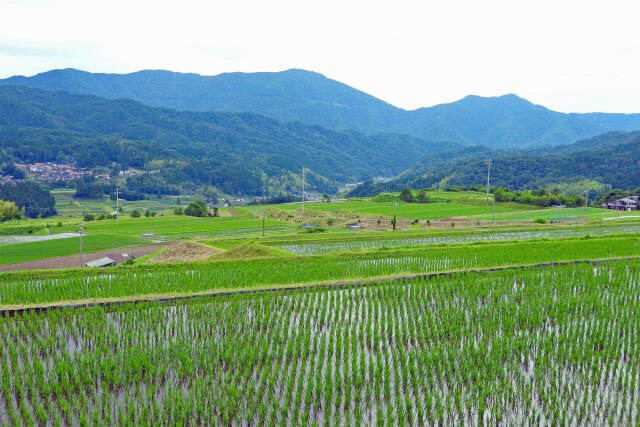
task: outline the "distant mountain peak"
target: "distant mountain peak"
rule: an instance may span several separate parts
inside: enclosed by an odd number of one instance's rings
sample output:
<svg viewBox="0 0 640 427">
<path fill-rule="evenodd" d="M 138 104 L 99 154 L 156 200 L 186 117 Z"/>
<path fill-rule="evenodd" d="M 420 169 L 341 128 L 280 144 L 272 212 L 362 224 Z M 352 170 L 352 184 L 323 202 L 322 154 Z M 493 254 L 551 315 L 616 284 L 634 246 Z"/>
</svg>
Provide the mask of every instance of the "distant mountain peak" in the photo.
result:
<svg viewBox="0 0 640 427">
<path fill-rule="evenodd" d="M 295 121 L 315 124 L 334 129 L 347 129 L 370 133 L 386 132 L 404 134 L 432 141 L 452 141 L 466 145 L 484 145 L 494 148 L 510 148 L 565 144 L 612 130 L 640 130 L 640 115 L 590 114 L 567 114 L 555 112 L 512 93 L 488 97 L 476 95 L 469 95 L 457 101 L 409 111 L 393 106 L 380 99 L 316 72 L 298 68 L 291 68 L 283 71 L 250 73 L 236 72 L 210 76 L 161 70 L 142 70 L 127 74 L 92 73 L 71 68 L 48 71 L 31 77 L 16 77 L 0 80 L 0 84 L 22 85 L 44 89 L 96 96 L 109 99 L 129 98 L 151 106 L 187 111 L 253 112 L 282 121 Z"/>
</svg>

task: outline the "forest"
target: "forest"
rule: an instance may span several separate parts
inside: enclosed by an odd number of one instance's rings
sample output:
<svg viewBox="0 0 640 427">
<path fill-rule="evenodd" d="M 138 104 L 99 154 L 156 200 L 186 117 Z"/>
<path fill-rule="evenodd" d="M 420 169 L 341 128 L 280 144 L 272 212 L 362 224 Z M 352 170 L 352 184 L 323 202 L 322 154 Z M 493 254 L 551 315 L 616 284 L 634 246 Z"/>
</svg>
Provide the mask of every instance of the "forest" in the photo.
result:
<svg viewBox="0 0 640 427">
<path fill-rule="evenodd" d="M 55 200 L 50 191 L 37 183 L 24 181 L 26 182 L 21 182 L 0 184 L 0 200 L 14 202 L 19 208 L 24 210 L 24 214 L 28 217 L 32 218 L 43 217 L 48 217 L 56 214 L 55 204 Z"/>
</svg>

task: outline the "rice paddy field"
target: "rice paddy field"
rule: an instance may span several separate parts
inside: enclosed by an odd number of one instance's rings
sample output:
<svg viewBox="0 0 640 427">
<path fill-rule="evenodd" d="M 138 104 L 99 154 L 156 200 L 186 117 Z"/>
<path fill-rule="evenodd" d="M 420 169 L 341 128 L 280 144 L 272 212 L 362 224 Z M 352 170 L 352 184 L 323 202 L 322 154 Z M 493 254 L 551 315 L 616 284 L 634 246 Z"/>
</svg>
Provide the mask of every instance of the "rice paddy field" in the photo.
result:
<svg viewBox="0 0 640 427">
<path fill-rule="evenodd" d="M 105 213 L 110 213 L 115 211 L 115 202 L 106 197 L 98 199 L 82 199 L 74 198 L 75 189 L 55 189 L 51 191 L 56 201 L 55 207 L 59 217 L 66 217 L 81 216 L 87 213 L 92 213 L 96 214 Z M 144 210 L 161 211 L 172 210 L 179 206 L 177 203 L 177 198 L 165 197 L 158 199 L 131 201 L 132 202 L 121 200 L 121 204 L 125 212 L 130 212 L 135 209 Z M 189 199 L 183 196 L 180 203 L 188 203 Z"/>
<path fill-rule="evenodd" d="M 0 321 L 0 424 L 30 425 L 315 425 L 632 425 L 640 423 L 640 366 L 638 331 L 640 327 L 640 261 L 629 261 L 537 268 L 486 273 L 465 273 L 400 281 L 371 281 L 354 286 L 222 296 L 171 304 L 149 303 L 23 313 Z"/>
<path fill-rule="evenodd" d="M 360 254 L 305 257 L 251 259 L 172 265 L 143 265 L 130 269 L 93 270 L 89 269 L 44 273 L 21 272 L 0 274 L 0 309 L 48 305 L 63 301 L 89 302 L 181 296 L 232 291 L 330 283 L 345 281 L 365 281 L 372 278 L 382 279 L 440 272 L 538 264 L 562 261 L 607 259 L 634 257 L 640 255 L 640 239 L 634 236 L 621 237 L 582 238 L 542 241 L 492 243 L 426 248 L 400 248 Z"/>
<path fill-rule="evenodd" d="M 474 224 L 486 211 L 475 194 L 472 200 L 442 200 L 428 205 L 399 205 L 408 220 L 471 214 L 471 227 L 420 230 L 416 227 L 400 232 L 352 232 L 341 227 L 310 234 L 300 228 L 299 205 L 280 205 L 271 209 L 291 212 L 293 217 L 266 218 L 263 238 L 259 207 L 235 208 L 222 218 L 159 217 L 86 222 L 85 253 L 108 244 L 119 247 L 150 242 L 139 235 L 152 232 L 156 240 L 191 239 L 215 247 L 215 255 L 203 261 L 147 264 L 143 258 L 130 265 L 102 269 L 0 272 L 0 425 L 393 425 L 639 425 L 640 417 L 640 222 L 592 221 L 585 224 Z M 78 237 L 21 243 L 19 238 L 3 237 L 0 262 L 61 254 L 66 248 L 79 246 Z M 391 204 L 362 200 L 355 202 L 320 203 L 307 207 L 373 217 L 393 215 Z M 505 204 L 503 215 L 540 215 L 548 210 L 525 212 Z M 59 233 L 77 231 L 76 222 L 54 227 Z"/>
<path fill-rule="evenodd" d="M 4 245 L 0 247 L 0 265 L 72 255 L 80 252 L 80 237 L 71 237 L 73 238 L 58 239 L 16 244 Z M 116 235 L 97 234 L 83 236 L 83 252 L 87 253 L 118 248 L 126 248 L 128 252 L 129 245 L 136 246 L 152 243 L 151 239 L 142 238 L 133 236 L 129 237 Z"/>
<path fill-rule="evenodd" d="M 604 236 L 614 234 L 640 234 L 640 225 L 630 225 L 628 226 L 593 227 L 555 228 L 520 231 L 499 231 L 433 235 L 428 235 L 396 238 L 390 237 L 350 239 L 345 238 L 335 241 L 306 241 L 299 239 L 286 243 L 275 243 L 272 247 L 302 255 L 319 255 L 338 252 L 345 252 L 357 250 L 364 250 L 387 247 L 424 246 L 499 241 L 523 240 L 593 236 Z"/>
<path fill-rule="evenodd" d="M 404 219 L 437 220 L 444 218 L 488 214 L 492 213 L 492 207 L 479 204 L 470 204 L 450 202 L 440 202 L 424 204 L 397 202 L 396 214 L 398 218 Z M 393 217 L 394 209 L 391 202 L 386 203 L 360 199 L 353 199 L 345 202 L 315 203 L 305 203 L 305 211 L 345 213 L 384 217 L 389 218 Z M 510 205 L 498 204 L 495 208 L 496 213 L 516 212 L 522 210 Z M 278 208 L 290 211 L 302 209 L 299 203 L 284 205 L 278 205 Z"/>
<path fill-rule="evenodd" d="M 504 213 L 495 216 L 495 220 L 500 221 L 533 221 L 538 218 L 543 218 L 549 221 L 563 221 L 580 220 L 585 218 L 585 207 L 580 208 L 548 208 L 535 211 L 528 211 Z M 602 220 L 606 218 L 616 219 L 619 217 L 624 220 L 625 217 L 638 218 L 638 212 L 619 212 L 598 208 L 589 207 L 586 211 L 586 217 L 590 220 Z M 483 220 L 490 220 L 494 217 L 490 215 L 483 215 L 485 216 L 474 217 L 474 219 Z"/>
<path fill-rule="evenodd" d="M 84 222 L 83 251 L 87 253 L 118 248 L 128 248 L 130 244 L 134 246 L 164 241 L 170 241 L 182 238 L 236 236 L 258 234 L 262 232 L 263 223 L 261 219 L 228 217 L 216 218 L 171 217 L 163 217 L 113 220 Z M 75 237 L 25 243 L 14 243 L 20 240 L 3 237 L 3 243 L 0 247 L 0 265 L 77 254 L 80 250 L 80 237 Z M 266 232 L 275 233 L 295 229 L 292 225 L 268 218 L 264 223 Z M 79 224 L 53 228 L 58 232 L 76 232 L 79 228 Z M 147 233 L 153 233 L 152 237 L 141 237 Z M 43 240 L 46 236 L 40 236 Z"/>
</svg>

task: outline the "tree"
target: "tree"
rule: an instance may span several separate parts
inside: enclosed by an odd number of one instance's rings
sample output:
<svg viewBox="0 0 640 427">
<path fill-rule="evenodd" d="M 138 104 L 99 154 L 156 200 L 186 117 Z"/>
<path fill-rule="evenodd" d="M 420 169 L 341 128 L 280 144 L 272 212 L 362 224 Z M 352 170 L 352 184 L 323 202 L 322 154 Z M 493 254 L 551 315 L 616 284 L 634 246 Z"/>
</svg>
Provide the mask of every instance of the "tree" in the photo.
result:
<svg viewBox="0 0 640 427">
<path fill-rule="evenodd" d="M 18 168 L 12 163 L 7 163 L 1 167 L 0 170 L 0 175 L 9 176 L 13 176 L 14 179 L 24 179 L 25 175 L 24 171 Z"/>
<path fill-rule="evenodd" d="M 0 200 L 0 222 L 6 221 L 14 219 L 21 219 L 24 213 L 24 209 L 25 208 L 21 209 L 13 202 Z"/>
<path fill-rule="evenodd" d="M 207 212 L 208 210 L 207 206 L 205 202 L 201 200 L 197 200 L 190 203 L 189 204 L 186 209 L 185 212 L 186 215 L 196 217 L 203 217 L 207 216 Z"/>
<path fill-rule="evenodd" d="M 221 196 L 218 190 L 214 187 L 210 185 L 209 185 L 204 188 L 203 193 L 203 194 L 208 201 L 214 204 L 218 202 L 218 198 Z"/>
<path fill-rule="evenodd" d="M 394 231 L 396 230 L 396 226 L 397 220 L 396 221 L 396 217 L 395 213 L 391 222 L 392 226 L 392 227 Z"/>
<path fill-rule="evenodd" d="M 323 197 L 323 202 L 330 202 L 331 200 L 331 199 L 328 194 L 324 193 L 322 197 Z"/>
<path fill-rule="evenodd" d="M 33 182 L 24 181 L 14 183 L 0 184 L 0 199 L 13 202 L 21 209 L 24 209 L 24 215 L 31 218 L 44 217 L 52 216 L 56 214 L 55 205 L 55 199 L 49 190 Z"/>
<path fill-rule="evenodd" d="M 400 196 L 401 200 L 405 201 L 406 202 L 413 202 L 413 196 L 411 192 L 408 188 L 406 188 L 401 191 Z"/>
<path fill-rule="evenodd" d="M 418 193 L 417 199 L 419 203 L 429 203 L 432 201 L 430 197 L 429 197 L 424 189 L 420 189 Z"/>
<path fill-rule="evenodd" d="M 131 217 L 134 218 L 140 218 L 140 211 L 136 209 L 131 212 Z"/>
</svg>

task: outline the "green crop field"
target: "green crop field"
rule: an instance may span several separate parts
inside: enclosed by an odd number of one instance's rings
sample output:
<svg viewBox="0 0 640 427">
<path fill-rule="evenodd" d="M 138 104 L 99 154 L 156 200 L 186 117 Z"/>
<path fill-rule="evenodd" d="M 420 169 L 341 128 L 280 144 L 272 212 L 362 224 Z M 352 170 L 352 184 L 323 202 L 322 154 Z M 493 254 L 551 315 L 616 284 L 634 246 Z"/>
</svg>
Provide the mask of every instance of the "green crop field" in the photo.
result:
<svg viewBox="0 0 640 427">
<path fill-rule="evenodd" d="M 129 219 L 123 219 L 118 222 L 114 220 L 89 222 L 85 225 L 87 234 L 98 233 L 106 233 L 133 236 L 137 236 L 142 233 L 152 232 L 158 235 L 173 238 L 225 234 L 225 232 L 236 231 L 243 232 L 248 230 L 252 232 L 262 229 L 262 219 L 254 219 L 227 217 L 217 218 L 199 218 L 184 216 Z M 270 219 L 265 219 L 265 227 L 274 228 L 294 228 L 290 224 Z"/>
<path fill-rule="evenodd" d="M 0 246 L 0 265 L 21 262 L 44 259 L 62 256 L 77 254 L 80 252 L 80 237 L 73 237 L 73 238 L 7 245 Z M 152 243 L 151 240 L 137 237 L 129 237 L 117 235 L 99 234 L 83 236 L 83 251 L 87 253 L 117 248 L 128 248 L 130 244 L 134 246 Z"/>
<path fill-rule="evenodd" d="M 430 425 L 634 425 L 640 423 L 640 368 L 637 331 L 640 327 L 640 261 L 481 273 L 470 273 L 399 282 L 372 282 L 364 286 L 210 298 L 168 306 L 155 303 L 22 314 L 0 321 L 0 363 L 2 378 L 0 394 L 0 424 L 26 425 Z"/>
<path fill-rule="evenodd" d="M 581 208 L 548 208 L 535 211 L 515 212 L 497 215 L 495 219 L 501 221 L 532 221 L 538 218 L 544 218 L 548 220 L 564 220 L 585 219 L 585 207 Z M 619 212 L 598 208 L 593 208 L 589 207 L 587 211 L 588 219 L 599 220 L 605 218 L 630 217 L 638 216 L 638 212 Z M 473 219 L 488 220 L 492 219 L 491 216 L 481 216 Z"/>
<path fill-rule="evenodd" d="M 396 213 L 397 217 L 403 219 L 437 220 L 443 218 L 488 214 L 492 213 L 492 207 L 477 205 L 457 203 L 429 203 L 425 204 L 398 202 Z M 324 203 L 309 203 L 305 204 L 305 210 L 331 213 L 335 212 L 339 213 L 343 212 L 373 216 L 379 216 L 388 218 L 393 217 L 394 209 L 391 202 L 376 202 L 356 199 L 349 201 Z M 514 212 L 518 210 L 511 206 L 505 206 L 498 204 L 495 209 L 496 213 Z M 301 204 L 289 204 L 285 205 L 275 205 L 279 208 L 286 210 L 301 210 Z"/>
<path fill-rule="evenodd" d="M 640 234 L 640 225 L 630 225 L 628 226 L 553 228 L 533 230 L 511 231 L 507 230 L 501 231 L 494 230 L 490 231 L 476 230 L 472 232 L 448 233 L 428 233 L 399 236 L 390 235 L 367 238 L 362 236 L 338 239 L 332 241 L 293 239 L 288 242 L 275 240 L 271 240 L 273 247 L 290 252 L 303 255 L 318 255 L 337 252 L 348 252 L 386 247 L 429 246 L 433 245 L 499 241 L 544 239 L 589 236 L 602 236 L 616 234 Z"/>
<path fill-rule="evenodd" d="M 55 197 L 56 201 L 55 207 L 59 217 L 81 216 L 86 213 L 110 213 L 115 211 L 116 203 L 107 197 L 99 199 L 82 199 L 74 198 L 75 189 L 54 189 L 51 193 Z M 127 214 L 135 209 L 155 211 L 159 212 L 168 210 L 172 210 L 179 206 L 177 203 L 177 198 L 165 197 L 159 199 L 132 201 L 121 200 L 120 205 Z M 181 197 L 181 204 L 185 204 L 189 202 L 189 197 Z"/>
<path fill-rule="evenodd" d="M 108 270 L 103 276 L 94 270 L 72 271 L 23 280 L 32 273 L 0 273 L 0 307 L 55 303 L 59 301 L 85 301 L 118 298 L 137 298 L 156 295 L 182 295 L 206 292 L 275 287 L 285 285 L 342 281 L 458 270 L 534 264 L 558 261 L 601 259 L 640 256 L 640 240 L 636 237 L 605 237 L 540 241 L 473 244 L 426 248 L 402 248 L 345 256 L 329 256 L 239 260 L 164 267 L 142 267 L 131 270 Z"/>
<path fill-rule="evenodd" d="M 125 247 L 152 243 L 156 241 L 169 241 L 183 238 L 227 236 L 257 235 L 261 233 L 263 224 L 262 219 L 254 219 L 227 217 L 217 218 L 198 218 L 182 216 L 161 217 L 113 220 L 93 221 L 82 224 L 86 235 L 84 239 L 84 252 L 90 252 Z M 52 241 L 4 245 L 0 247 L 0 265 L 76 254 L 80 251 L 79 238 L 51 240 Z M 264 223 L 266 231 L 271 233 L 292 230 L 295 226 L 276 220 L 266 219 Z M 58 227 L 53 225 L 52 231 L 56 233 L 77 232 L 81 224 L 77 222 Z M 155 233 L 152 238 L 141 238 L 142 233 Z M 43 220 L 28 220 L 24 223 L 42 223 Z"/>
</svg>

